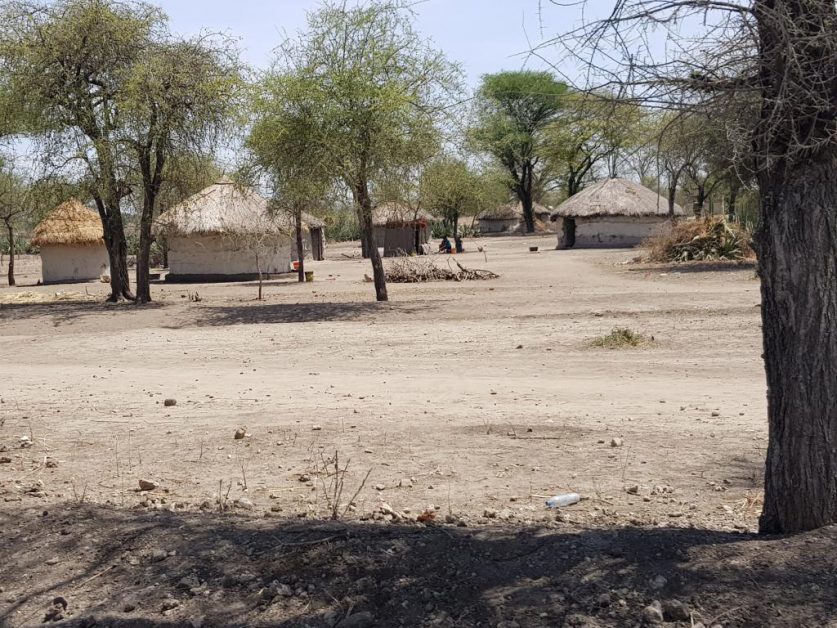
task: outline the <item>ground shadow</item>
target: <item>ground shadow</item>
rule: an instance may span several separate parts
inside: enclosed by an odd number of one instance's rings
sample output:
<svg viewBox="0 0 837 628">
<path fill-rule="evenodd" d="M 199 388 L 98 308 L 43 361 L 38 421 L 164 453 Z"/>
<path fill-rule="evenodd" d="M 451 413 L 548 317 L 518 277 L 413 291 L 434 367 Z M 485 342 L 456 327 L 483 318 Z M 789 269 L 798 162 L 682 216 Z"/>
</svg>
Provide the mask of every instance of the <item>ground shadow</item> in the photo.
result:
<svg viewBox="0 0 837 628">
<path fill-rule="evenodd" d="M 43 321 L 50 322 L 56 327 L 79 320 L 98 316 L 103 314 L 116 313 L 122 314 L 162 308 L 167 304 L 154 302 L 140 305 L 130 302 L 108 303 L 102 301 L 62 301 L 42 303 L 22 303 L 0 304 L 0 324 L 8 322 L 25 321 Z"/>
<path fill-rule="evenodd" d="M 194 312 L 194 317 L 188 324 L 200 327 L 209 326 L 324 322 L 364 320 L 378 314 L 391 312 L 414 313 L 423 306 L 369 302 L 317 302 L 293 304 L 286 303 L 272 304 L 253 302 L 244 304 L 228 305 L 207 305 Z"/>
<path fill-rule="evenodd" d="M 11 626 L 39 623 L 56 595 L 69 603 L 64 626 L 333 626 L 347 616 L 355 616 L 350 626 L 641 626 L 647 605 L 662 600 L 670 625 L 690 626 L 699 621 L 730 626 L 773 626 L 826 625 L 837 616 L 836 527 L 788 539 L 692 529 L 662 528 L 581 529 L 554 523 L 544 527 L 498 526 L 458 527 L 454 525 L 376 522 L 326 522 L 237 517 L 212 514 L 120 510 L 64 504 L 45 511 L 29 509 L 0 513 L 4 537 L 0 549 L 5 591 L 0 607 L 0 624 Z"/>
<path fill-rule="evenodd" d="M 635 273 L 668 273 L 672 274 L 679 273 L 683 274 L 696 273 L 717 273 L 751 271 L 755 272 L 757 264 L 753 261 L 732 262 L 728 261 L 718 261 L 716 262 L 692 262 L 661 264 L 644 264 L 637 266 L 628 266 L 627 271 Z"/>
</svg>

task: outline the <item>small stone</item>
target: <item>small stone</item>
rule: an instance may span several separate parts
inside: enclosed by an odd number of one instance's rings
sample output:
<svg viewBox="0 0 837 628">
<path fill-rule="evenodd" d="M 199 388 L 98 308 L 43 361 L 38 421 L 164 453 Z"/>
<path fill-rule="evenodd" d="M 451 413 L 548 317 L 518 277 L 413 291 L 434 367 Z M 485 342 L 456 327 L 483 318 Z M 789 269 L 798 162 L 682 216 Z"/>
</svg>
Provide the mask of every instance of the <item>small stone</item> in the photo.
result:
<svg viewBox="0 0 837 628">
<path fill-rule="evenodd" d="M 236 440 L 240 440 L 245 438 L 246 434 L 246 428 L 242 427 L 239 427 L 234 433 L 234 439 Z"/>
<path fill-rule="evenodd" d="M 46 467 L 49 468 L 57 468 L 58 466 L 58 461 L 48 458 L 46 462 Z"/>
<path fill-rule="evenodd" d="M 250 510 L 254 509 L 255 505 L 251 500 L 246 497 L 239 497 L 234 502 L 234 506 L 246 510 Z"/>
<path fill-rule="evenodd" d="M 335 628 L 370 628 L 374 623 L 374 617 L 372 613 L 365 610 L 364 612 L 354 613 L 346 617 L 336 624 Z"/>
<path fill-rule="evenodd" d="M 180 606 L 180 601 L 174 598 L 170 598 L 163 601 L 162 606 L 162 611 L 167 611 L 172 610 Z"/>
<path fill-rule="evenodd" d="M 140 491 L 151 491 L 157 489 L 157 484 L 152 481 L 144 479 L 139 479 L 138 483 Z"/>
<path fill-rule="evenodd" d="M 716 411 L 714 411 L 711 413 L 711 417 L 715 418 L 720 417 L 720 412 Z"/>
<path fill-rule="evenodd" d="M 322 429 L 323 428 L 319 425 L 313 425 L 312 427 L 312 431 L 321 431 Z"/>
<path fill-rule="evenodd" d="M 639 485 L 634 485 L 630 486 L 625 489 L 628 494 L 634 495 L 638 495 L 640 489 Z"/>
<path fill-rule="evenodd" d="M 663 575 L 659 575 L 653 579 L 651 583 L 651 588 L 655 590 L 659 590 L 664 588 L 667 584 L 667 580 Z"/>
<path fill-rule="evenodd" d="M 623 439 L 621 438 L 613 438 L 610 443 L 611 448 L 616 448 L 624 446 L 623 445 Z"/>
<path fill-rule="evenodd" d="M 606 592 L 599 595 L 597 599 L 598 606 L 605 607 L 611 604 L 611 594 Z"/>
<path fill-rule="evenodd" d="M 47 559 L 45 562 L 46 565 L 55 565 L 59 563 L 59 559 L 55 557 L 54 557 Z"/>
<path fill-rule="evenodd" d="M 150 559 L 154 562 L 159 562 L 165 560 L 168 556 L 168 552 L 164 550 L 160 549 L 153 549 L 150 554 Z"/>
<path fill-rule="evenodd" d="M 311 478 L 308 474 L 302 473 L 304 474 L 300 474 L 298 478 L 299 482 L 309 482 Z"/>
<path fill-rule="evenodd" d="M 413 482 L 408 478 L 403 478 L 405 479 L 401 479 L 399 483 L 399 487 L 406 488 L 412 488 L 413 486 Z"/>
<path fill-rule="evenodd" d="M 667 600 L 662 603 L 662 610 L 664 619 L 669 622 L 684 621 L 689 621 L 691 618 L 691 614 L 688 607 L 682 602 L 673 598 L 672 600 Z"/>
<path fill-rule="evenodd" d="M 485 518 L 490 519 L 495 519 L 497 516 L 497 511 L 492 509 L 485 509 L 483 515 Z"/>
<path fill-rule="evenodd" d="M 176 406 L 177 404 L 177 400 L 172 398 L 169 398 L 164 400 L 164 405 L 165 407 L 169 407 Z"/>
<path fill-rule="evenodd" d="M 451 514 L 449 514 L 445 516 L 445 522 L 448 524 L 453 524 L 457 523 L 458 519 L 454 516 Z"/>
<path fill-rule="evenodd" d="M 374 489 L 378 491 L 382 491 L 386 489 L 385 485 L 381 484 L 377 484 L 373 486 Z"/>
<path fill-rule="evenodd" d="M 0 457 L 0 464 L 10 464 L 12 463 L 12 459 L 10 457 L 6 457 L 4 456 L 5 457 Z"/>
<path fill-rule="evenodd" d="M 136 604 L 127 603 L 123 608 L 123 612 L 125 613 L 129 613 L 133 612 L 136 608 Z"/>
<path fill-rule="evenodd" d="M 642 611 L 642 617 L 644 621 L 650 624 L 661 624 L 664 620 L 661 603 L 658 601 L 654 601 Z"/>
</svg>

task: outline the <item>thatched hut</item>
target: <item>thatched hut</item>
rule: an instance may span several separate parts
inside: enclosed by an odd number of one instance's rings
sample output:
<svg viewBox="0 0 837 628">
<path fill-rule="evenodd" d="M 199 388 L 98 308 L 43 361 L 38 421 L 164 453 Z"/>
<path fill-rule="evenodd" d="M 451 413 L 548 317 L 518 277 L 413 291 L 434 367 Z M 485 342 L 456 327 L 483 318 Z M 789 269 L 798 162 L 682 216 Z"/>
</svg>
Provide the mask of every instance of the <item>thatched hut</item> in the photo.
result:
<svg viewBox="0 0 837 628">
<path fill-rule="evenodd" d="M 320 261 L 324 259 L 325 242 L 325 222 L 314 216 L 306 212 L 302 212 L 303 238 L 304 257 L 312 259 L 316 261 Z M 292 258 L 295 260 L 300 259 L 297 250 L 295 230 L 296 226 L 294 217 L 288 213 L 280 213 L 277 214 L 277 221 L 286 231 L 292 235 Z"/>
<path fill-rule="evenodd" d="M 293 255 L 292 233 L 284 222 L 271 215 L 267 200 L 252 190 L 229 181 L 222 181 L 203 190 L 163 213 L 156 222 L 155 229 L 167 237 L 169 272 L 165 281 L 175 282 L 239 281 L 256 279 L 260 274 L 269 275 L 289 272 Z"/>
<path fill-rule="evenodd" d="M 551 216 L 551 220 L 561 223 L 560 246 L 615 247 L 628 247 L 635 246 L 651 235 L 669 227 L 668 214 L 668 201 L 657 193 L 635 182 L 624 179 L 615 178 L 601 181 L 584 189 L 559 205 Z M 675 205 L 675 216 L 683 216 L 684 212 L 680 205 Z"/>
<path fill-rule="evenodd" d="M 522 203 L 508 203 L 496 208 L 484 211 L 477 217 L 478 233 L 484 235 L 509 233 L 525 231 L 525 224 Z M 550 214 L 550 210 L 536 202 L 533 206 L 534 218 L 539 231 L 547 230 L 548 221 Z"/>
<path fill-rule="evenodd" d="M 430 238 L 430 226 L 436 219 L 433 215 L 424 210 L 414 210 L 402 204 L 391 202 L 379 204 L 373 211 L 373 225 L 375 242 L 379 248 L 383 248 L 385 257 L 399 256 L 416 254 L 421 252 L 422 246 L 428 243 Z"/>
<path fill-rule="evenodd" d="M 109 274 L 109 256 L 104 243 L 102 222 L 97 212 L 85 206 L 77 199 L 71 199 L 54 209 L 35 227 L 31 243 L 39 247 L 42 266 L 42 280 L 44 284 L 97 280 Z"/>
</svg>

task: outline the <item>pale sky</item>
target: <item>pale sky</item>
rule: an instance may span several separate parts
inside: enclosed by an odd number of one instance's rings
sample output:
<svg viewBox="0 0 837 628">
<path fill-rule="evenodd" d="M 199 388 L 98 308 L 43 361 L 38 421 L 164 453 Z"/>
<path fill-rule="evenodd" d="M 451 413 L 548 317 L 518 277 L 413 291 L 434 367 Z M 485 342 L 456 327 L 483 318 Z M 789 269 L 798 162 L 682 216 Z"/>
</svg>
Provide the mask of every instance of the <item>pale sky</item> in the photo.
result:
<svg viewBox="0 0 837 628">
<path fill-rule="evenodd" d="M 462 65 L 470 85 L 476 86 L 481 75 L 507 69 L 519 69 L 526 63 L 524 53 L 531 48 L 527 36 L 533 45 L 541 40 L 541 21 L 539 17 L 539 0 L 427 0 L 416 4 L 417 28 L 422 35 L 433 40 L 438 47 L 445 51 L 449 59 Z M 306 27 L 306 13 L 319 7 L 318 0 L 206 0 L 200 3 L 189 0 L 155 0 L 169 16 L 171 29 L 180 35 L 194 35 L 204 29 L 223 32 L 239 39 L 245 61 L 256 68 L 266 68 L 273 57 L 273 49 L 288 35 L 293 36 Z M 547 35 L 562 32 L 579 16 L 578 9 L 556 7 L 547 0 L 542 0 L 544 7 L 544 29 Z M 536 60 L 530 60 L 526 67 L 541 69 L 545 66 Z M 610 0 L 598 0 L 598 4 L 610 4 Z"/>
</svg>

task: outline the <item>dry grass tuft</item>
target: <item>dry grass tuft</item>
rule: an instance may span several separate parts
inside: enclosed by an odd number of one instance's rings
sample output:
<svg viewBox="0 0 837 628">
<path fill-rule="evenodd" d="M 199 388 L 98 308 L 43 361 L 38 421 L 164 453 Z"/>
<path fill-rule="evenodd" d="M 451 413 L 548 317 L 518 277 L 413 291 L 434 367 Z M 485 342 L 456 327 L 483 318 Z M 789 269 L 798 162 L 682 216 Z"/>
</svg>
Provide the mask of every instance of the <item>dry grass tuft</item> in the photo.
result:
<svg viewBox="0 0 837 628">
<path fill-rule="evenodd" d="M 727 222 L 723 217 L 709 217 L 704 219 L 678 222 L 668 233 L 652 236 L 642 244 L 649 249 L 648 261 L 657 262 L 717 261 L 739 261 L 752 258 L 754 254 L 751 245 L 751 236 L 746 230 L 738 225 Z"/>
<path fill-rule="evenodd" d="M 650 344 L 655 341 L 653 337 L 649 337 L 634 331 L 629 328 L 615 328 L 608 334 L 590 341 L 589 346 L 597 348 L 617 349 L 626 348 L 634 348 Z"/>
</svg>

